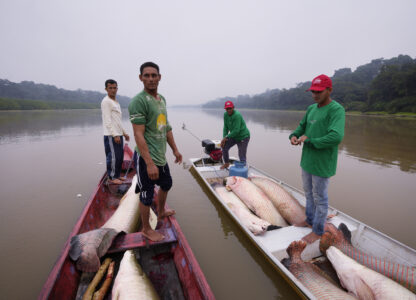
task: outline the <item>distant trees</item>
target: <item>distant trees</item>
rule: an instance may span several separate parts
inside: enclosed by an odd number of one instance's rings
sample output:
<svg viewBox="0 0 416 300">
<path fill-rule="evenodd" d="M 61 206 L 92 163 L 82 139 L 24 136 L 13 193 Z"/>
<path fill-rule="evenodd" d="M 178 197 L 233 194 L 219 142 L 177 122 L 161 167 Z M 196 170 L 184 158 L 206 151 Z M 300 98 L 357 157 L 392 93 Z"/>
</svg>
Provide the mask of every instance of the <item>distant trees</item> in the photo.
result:
<svg viewBox="0 0 416 300">
<path fill-rule="evenodd" d="M 23 81 L 20 83 L 15 83 L 4 79 L 0 79 L 0 109 L 47 109 L 70 108 L 95 108 L 99 107 L 101 101 L 106 94 L 94 91 L 87 91 L 79 89 L 75 91 L 72 91 L 58 88 L 52 85 L 41 84 L 37 84 L 31 81 Z M 118 95 L 117 98 L 122 107 L 127 107 L 131 99 L 127 97 Z"/>
<path fill-rule="evenodd" d="M 369 64 L 359 66 L 354 72 L 349 68 L 343 68 L 335 71 L 332 78 L 334 90 L 331 97 L 335 99 L 343 105 L 346 110 L 355 111 L 386 111 L 391 113 L 398 112 L 416 112 L 416 61 L 409 56 L 405 55 L 400 55 L 397 57 L 387 60 L 381 58 L 372 60 Z M 305 110 L 312 102 L 311 95 L 304 92 L 310 87 L 311 81 L 298 84 L 295 88 L 279 90 L 271 90 L 259 95 L 251 96 L 245 95 L 244 99 L 239 96 L 235 98 L 229 97 L 222 98 L 206 103 L 203 107 L 217 108 L 222 106 L 226 100 L 233 100 L 238 108 L 255 108 L 292 110 Z"/>
<path fill-rule="evenodd" d="M 84 109 L 99 108 L 101 104 L 95 103 L 89 103 L 69 102 L 71 101 L 63 102 L 55 102 L 35 100 L 10 99 L 6 98 L 0 98 L 0 110 L 40 110 L 63 109 Z"/>
</svg>

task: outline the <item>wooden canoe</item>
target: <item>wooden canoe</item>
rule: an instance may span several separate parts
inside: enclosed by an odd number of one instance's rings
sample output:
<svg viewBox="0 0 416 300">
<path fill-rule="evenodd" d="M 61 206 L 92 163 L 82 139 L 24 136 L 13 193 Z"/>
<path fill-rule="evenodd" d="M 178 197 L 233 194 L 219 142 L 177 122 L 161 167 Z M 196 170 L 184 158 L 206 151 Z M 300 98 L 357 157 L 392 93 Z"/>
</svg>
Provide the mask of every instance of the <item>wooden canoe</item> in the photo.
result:
<svg viewBox="0 0 416 300">
<path fill-rule="evenodd" d="M 229 176 L 229 170 L 220 170 L 221 162 L 215 162 L 207 157 L 205 158 L 195 158 L 189 159 L 192 165 L 191 172 L 196 172 L 196 176 L 202 179 L 200 184 L 205 185 L 212 193 L 214 197 L 222 206 L 273 266 L 297 292 L 303 299 L 317 299 L 282 263 L 282 259 L 289 258 L 286 249 L 292 241 L 299 240 L 312 230 L 309 228 L 290 226 L 284 227 L 276 230 L 268 231 L 261 235 L 255 235 L 244 226 L 230 208 L 226 204 L 215 190 L 215 185 L 222 183 L 227 176 Z M 348 215 L 329 206 L 329 214 L 336 215 L 329 221 L 336 226 L 342 223 L 346 225 L 351 232 L 352 236 L 352 245 L 357 249 L 372 256 L 376 257 L 402 265 L 409 266 L 407 272 L 413 272 L 415 279 L 411 275 L 413 285 L 416 278 L 416 250 L 409 247 L 357 220 Z M 248 166 L 248 176 L 263 176 L 268 177 L 279 183 L 297 199 L 301 205 L 305 206 L 306 202 L 303 192 L 279 180 L 252 166 Z M 317 262 L 326 260 L 319 250 L 319 240 L 305 248 L 302 254 L 302 259 L 306 261 L 313 260 Z M 231 157 L 230 161 L 232 166 L 237 159 Z"/>
<path fill-rule="evenodd" d="M 120 260 L 124 250 L 130 249 L 139 252 L 141 266 L 150 279 L 161 299 L 171 299 L 174 294 L 176 299 L 215 299 L 215 298 L 198 263 L 177 221 L 174 216 L 165 218 L 163 226 L 159 229 L 166 237 L 163 242 L 154 243 L 143 237 L 140 232 L 123 235 L 119 235 L 114 241 L 108 252 Z M 75 299 L 80 282 L 82 272 L 78 271 L 69 256 L 70 242 L 73 236 L 98 228 L 103 225 L 116 209 L 122 196 L 119 192 L 123 186 L 107 185 L 107 176 L 104 174 L 93 194 L 86 205 L 80 217 L 69 236 L 58 259 L 52 269 L 42 289 L 38 299 Z M 124 149 L 123 177 L 127 171 L 127 178 L 124 190 L 128 188 L 135 173 L 132 163 L 133 151 L 126 145 Z M 111 299 L 111 290 L 108 296 L 104 299 Z"/>
</svg>

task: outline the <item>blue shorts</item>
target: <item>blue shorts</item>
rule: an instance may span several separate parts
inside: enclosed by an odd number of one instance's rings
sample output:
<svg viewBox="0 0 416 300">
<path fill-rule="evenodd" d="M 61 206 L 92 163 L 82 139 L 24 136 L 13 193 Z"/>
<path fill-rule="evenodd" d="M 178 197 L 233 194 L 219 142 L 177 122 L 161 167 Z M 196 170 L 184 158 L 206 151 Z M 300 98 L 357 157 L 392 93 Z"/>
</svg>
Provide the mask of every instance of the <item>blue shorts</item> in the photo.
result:
<svg viewBox="0 0 416 300">
<path fill-rule="evenodd" d="M 143 158 L 136 153 L 138 152 L 134 152 L 134 159 L 137 176 L 137 184 L 135 190 L 136 193 L 140 193 L 140 200 L 144 205 L 149 206 L 153 203 L 154 191 L 155 185 L 158 185 L 164 191 L 169 191 L 172 186 L 172 178 L 170 172 L 169 167 L 167 163 L 163 166 L 157 166 L 159 170 L 159 178 L 156 180 L 151 180 L 147 173 L 147 166 Z"/>
</svg>

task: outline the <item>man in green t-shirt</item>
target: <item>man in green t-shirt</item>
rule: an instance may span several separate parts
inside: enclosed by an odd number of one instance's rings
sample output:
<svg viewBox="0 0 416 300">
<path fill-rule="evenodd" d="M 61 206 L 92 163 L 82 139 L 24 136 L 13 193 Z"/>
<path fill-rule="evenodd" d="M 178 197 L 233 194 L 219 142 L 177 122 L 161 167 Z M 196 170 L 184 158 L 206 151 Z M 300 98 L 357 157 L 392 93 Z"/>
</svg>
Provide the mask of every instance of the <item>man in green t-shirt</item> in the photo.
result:
<svg viewBox="0 0 416 300">
<path fill-rule="evenodd" d="M 140 192 L 140 213 L 143 226 L 142 233 L 143 235 L 153 241 L 159 241 L 165 239 L 162 234 L 152 229 L 149 222 L 150 210 L 154 195 L 154 190 L 155 184 L 160 186 L 158 193 L 158 203 L 157 212 L 159 221 L 166 217 L 174 214 L 175 210 L 166 210 L 165 205 L 168 192 L 172 185 L 172 179 L 165 155 L 166 151 L 166 142 L 170 146 L 175 157 L 175 163 L 182 163 L 182 156 L 176 146 L 172 132 L 172 129 L 168 121 L 165 98 L 158 93 L 158 85 L 161 78 L 159 71 L 159 66 L 152 62 L 147 62 L 141 65 L 139 78 L 143 82 L 144 90 L 135 96 L 129 104 L 129 110 L 130 120 L 132 124 L 137 147 L 135 149 L 135 163 L 137 175 L 137 179 L 136 193 Z"/>
<path fill-rule="evenodd" d="M 239 160 L 246 163 L 246 157 L 247 149 L 250 138 L 250 133 L 240 112 L 234 109 L 234 105 L 232 101 L 226 101 L 224 107 L 225 110 L 224 115 L 223 138 L 221 142 L 222 151 L 223 153 L 224 165 L 221 166 L 221 169 L 228 168 L 230 164 L 229 163 L 229 149 L 237 144 L 238 150 Z"/>
<path fill-rule="evenodd" d="M 307 112 L 294 132 L 288 136 L 292 145 L 299 145 L 303 144 L 301 161 L 303 186 L 306 198 L 306 220 L 294 226 L 311 227 L 313 231 L 303 238 L 307 243 L 311 243 L 320 238 L 323 234 L 328 211 L 328 192 L 329 177 L 335 175 L 336 171 L 338 151 L 338 145 L 342 140 L 344 135 L 345 121 L 345 110 L 339 103 L 331 99 L 330 95 L 332 91 L 332 81 L 327 75 L 320 75 L 313 79 L 310 90 L 316 103 L 308 107 Z"/>
</svg>

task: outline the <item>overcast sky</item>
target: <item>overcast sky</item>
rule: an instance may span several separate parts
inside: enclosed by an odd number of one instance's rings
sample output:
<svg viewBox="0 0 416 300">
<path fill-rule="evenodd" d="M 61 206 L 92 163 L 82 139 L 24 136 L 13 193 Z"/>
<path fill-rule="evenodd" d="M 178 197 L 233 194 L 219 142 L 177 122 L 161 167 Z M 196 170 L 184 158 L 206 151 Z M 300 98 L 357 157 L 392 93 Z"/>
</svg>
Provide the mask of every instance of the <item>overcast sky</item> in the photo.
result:
<svg viewBox="0 0 416 300">
<path fill-rule="evenodd" d="M 104 91 L 104 81 L 109 78 L 115 78 L 119 84 L 119 94 L 131 97 L 143 89 L 138 77 L 139 67 L 144 61 L 153 61 L 160 65 L 162 77 L 158 91 L 166 97 L 168 104 L 199 104 L 219 97 L 261 93 L 269 89 L 294 87 L 297 83 L 310 80 L 323 72 L 331 77 L 336 69 L 347 67 L 355 68 L 376 58 L 390 58 L 403 53 L 416 58 L 416 0 L 378 0 L 374 1 L 358 0 L 299 1 L 257 0 L 154 1 L 52 0 L 45 1 L 25 0 L 0 0 L 0 36 L 1 40 L 0 57 L 0 78 L 18 82 L 25 80 L 54 85 L 60 88 Z"/>
</svg>

